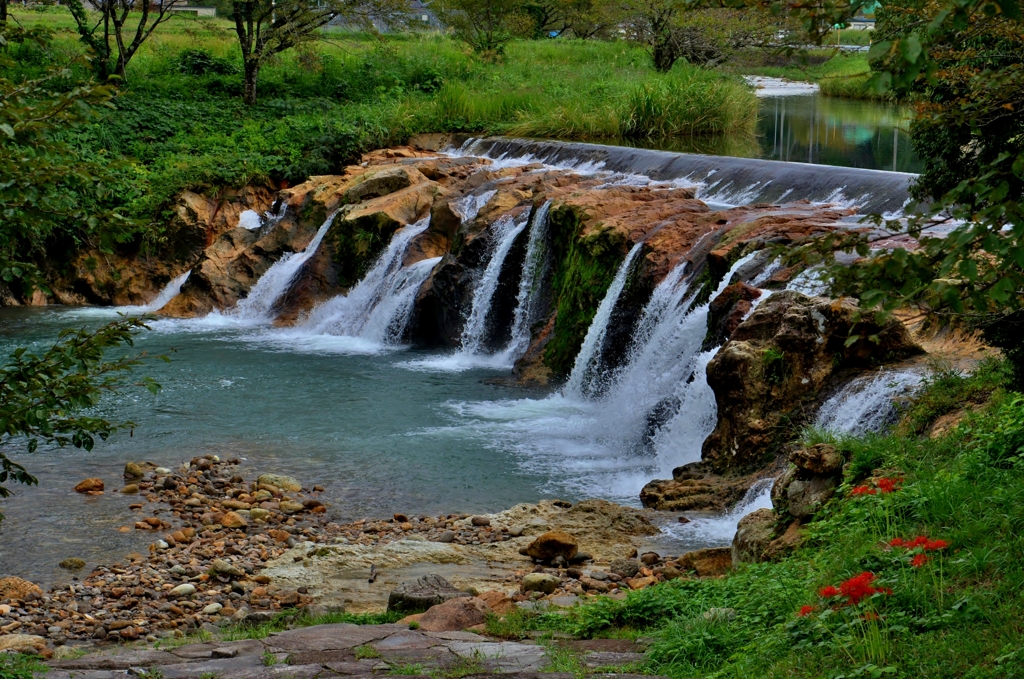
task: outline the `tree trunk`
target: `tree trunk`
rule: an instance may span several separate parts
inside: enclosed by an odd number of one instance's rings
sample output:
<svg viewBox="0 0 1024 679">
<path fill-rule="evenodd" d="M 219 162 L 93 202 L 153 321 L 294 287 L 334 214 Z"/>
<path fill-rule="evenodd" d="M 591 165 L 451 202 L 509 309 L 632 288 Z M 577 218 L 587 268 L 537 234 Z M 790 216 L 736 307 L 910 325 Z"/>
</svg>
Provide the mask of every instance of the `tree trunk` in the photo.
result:
<svg viewBox="0 0 1024 679">
<path fill-rule="evenodd" d="M 6 23 L 8 16 L 8 0 L 0 0 L 0 23 Z"/>
<path fill-rule="evenodd" d="M 256 104 L 257 100 L 257 82 L 260 68 L 258 60 L 246 60 L 244 66 L 244 89 L 243 100 L 246 105 L 252 106 Z"/>
</svg>

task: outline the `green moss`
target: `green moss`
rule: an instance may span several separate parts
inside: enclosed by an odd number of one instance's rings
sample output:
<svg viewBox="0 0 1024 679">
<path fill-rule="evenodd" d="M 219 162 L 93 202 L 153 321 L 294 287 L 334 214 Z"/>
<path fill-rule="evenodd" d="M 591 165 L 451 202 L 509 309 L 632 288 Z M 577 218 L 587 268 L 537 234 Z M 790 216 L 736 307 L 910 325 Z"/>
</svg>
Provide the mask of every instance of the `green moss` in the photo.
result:
<svg viewBox="0 0 1024 679">
<path fill-rule="evenodd" d="M 341 221 L 331 230 L 334 248 L 334 259 L 338 270 L 339 284 L 345 287 L 351 287 L 361 280 L 370 266 L 386 247 L 394 233 L 401 225 L 381 212 L 358 219 Z"/>
<path fill-rule="evenodd" d="M 583 216 L 575 207 L 563 205 L 551 210 L 550 218 L 556 262 L 552 285 L 557 312 L 553 337 L 545 349 L 544 363 L 557 374 L 565 374 L 570 370 L 592 320 L 624 257 L 625 240 L 617 231 L 597 229 L 583 238 L 579 237 Z"/>
</svg>

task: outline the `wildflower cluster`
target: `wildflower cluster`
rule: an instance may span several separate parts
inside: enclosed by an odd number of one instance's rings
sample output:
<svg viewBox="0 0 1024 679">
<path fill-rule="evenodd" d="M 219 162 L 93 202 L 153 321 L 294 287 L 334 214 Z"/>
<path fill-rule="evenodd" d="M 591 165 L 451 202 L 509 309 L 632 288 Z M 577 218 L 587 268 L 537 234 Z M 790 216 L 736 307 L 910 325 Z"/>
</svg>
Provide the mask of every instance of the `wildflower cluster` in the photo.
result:
<svg viewBox="0 0 1024 679">
<path fill-rule="evenodd" d="M 873 586 L 876 577 L 873 573 L 865 571 L 841 583 L 838 588 L 830 585 L 819 590 L 819 595 L 824 598 L 844 597 L 848 605 L 855 605 L 870 596 L 879 593 L 891 595 L 893 590 L 886 588 L 881 588 Z"/>
<path fill-rule="evenodd" d="M 930 560 L 928 555 L 924 552 L 935 551 L 940 551 L 945 549 L 950 546 L 947 541 L 939 539 L 932 540 L 925 536 L 918 536 L 911 540 L 906 540 L 899 537 L 892 539 L 889 543 L 890 546 L 896 548 L 903 548 L 909 550 L 920 550 L 912 558 L 910 563 L 912 567 L 919 568 L 924 565 Z"/>
<path fill-rule="evenodd" d="M 876 489 L 866 485 L 858 486 L 852 489 L 850 493 L 853 496 L 884 494 L 892 493 L 900 489 L 904 479 L 896 477 L 882 477 L 875 482 Z"/>
</svg>

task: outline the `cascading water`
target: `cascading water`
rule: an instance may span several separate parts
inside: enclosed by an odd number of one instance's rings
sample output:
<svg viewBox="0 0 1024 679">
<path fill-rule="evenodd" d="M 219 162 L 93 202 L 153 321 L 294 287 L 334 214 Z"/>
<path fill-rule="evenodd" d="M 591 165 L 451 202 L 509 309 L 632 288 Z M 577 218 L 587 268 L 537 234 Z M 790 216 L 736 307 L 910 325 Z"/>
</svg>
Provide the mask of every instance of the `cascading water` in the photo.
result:
<svg viewBox="0 0 1024 679">
<path fill-rule="evenodd" d="M 895 402 L 898 398 L 910 395 L 921 383 L 923 377 L 915 371 L 881 371 L 876 375 L 852 380 L 822 405 L 816 419 L 816 426 L 834 434 L 857 435 L 880 431 L 895 421 L 897 415 Z"/>
<path fill-rule="evenodd" d="M 685 546 L 690 545 L 695 548 L 710 544 L 730 544 L 735 534 L 739 521 L 748 514 L 761 509 L 772 509 L 771 490 L 774 484 L 775 478 L 765 478 L 757 481 L 749 488 L 742 499 L 732 509 L 718 516 L 693 518 L 688 524 L 668 524 L 662 529 Z"/>
<path fill-rule="evenodd" d="M 472 356 L 480 354 L 486 333 L 488 319 L 498 285 L 502 267 L 517 238 L 527 225 L 528 219 L 516 220 L 505 214 L 494 223 L 492 236 L 493 242 L 492 254 L 475 289 L 471 309 L 462 334 L 460 354 Z"/>
<path fill-rule="evenodd" d="M 315 308 L 299 329 L 312 334 L 323 334 L 359 337 L 382 344 L 397 344 L 401 340 L 416 292 L 440 258 L 427 259 L 404 268 L 402 262 L 411 241 L 429 228 L 430 221 L 428 217 L 412 225 L 402 228 L 393 235 L 389 244 L 364 277 L 347 295 L 339 295 Z"/>
<path fill-rule="evenodd" d="M 547 201 L 537 211 L 533 218 L 518 291 L 511 332 L 511 338 L 505 349 L 501 352 L 503 362 L 514 363 L 528 348 L 530 341 L 530 323 L 533 313 L 539 280 L 545 257 L 544 242 L 548 229 L 548 217 L 552 201 Z"/>
<path fill-rule="evenodd" d="M 235 308 L 225 314 L 249 322 L 257 322 L 269 320 L 270 312 L 279 298 L 286 293 L 303 264 L 314 255 L 334 220 L 336 212 L 327 218 L 312 240 L 303 251 L 296 253 L 287 253 L 270 267 L 259 279 L 246 298 L 239 301 Z"/>
<path fill-rule="evenodd" d="M 170 281 L 152 301 L 145 305 L 137 306 L 130 306 L 118 307 L 117 310 L 122 313 L 148 313 L 158 311 L 178 295 L 182 286 L 189 277 L 192 271 L 186 271 Z"/>
<path fill-rule="evenodd" d="M 625 286 L 628 274 L 636 257 L 644 245 L 641 241 L 633 246 L 620 266 L 597 310 L 588 330 L 580 350 L 576 357 L 569 379 L 562 392 L 567 396 L 577 398 L 585 398 L 595 377 L 596 364 L 600 358 L 598 354 L 609 324 L 615 306 Z"/>
</svg>

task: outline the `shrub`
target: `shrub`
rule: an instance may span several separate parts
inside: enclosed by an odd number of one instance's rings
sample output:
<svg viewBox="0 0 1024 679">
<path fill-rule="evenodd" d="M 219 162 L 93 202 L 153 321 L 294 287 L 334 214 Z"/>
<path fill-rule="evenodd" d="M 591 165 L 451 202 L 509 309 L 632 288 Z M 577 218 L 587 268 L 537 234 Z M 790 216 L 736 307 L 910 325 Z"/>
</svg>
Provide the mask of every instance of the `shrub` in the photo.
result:
<svg viewBox="0 0 1024 679">
<path fill-rule="evenodd" d="M 236 66 L 227 60 L 215 56 L 206 50 L 196 49 L 186 49 L 179 56 L 179 69 L 182 74 L 189 75 L 227 75 L 236 74 L 240 71 Z"/>
</svg>

